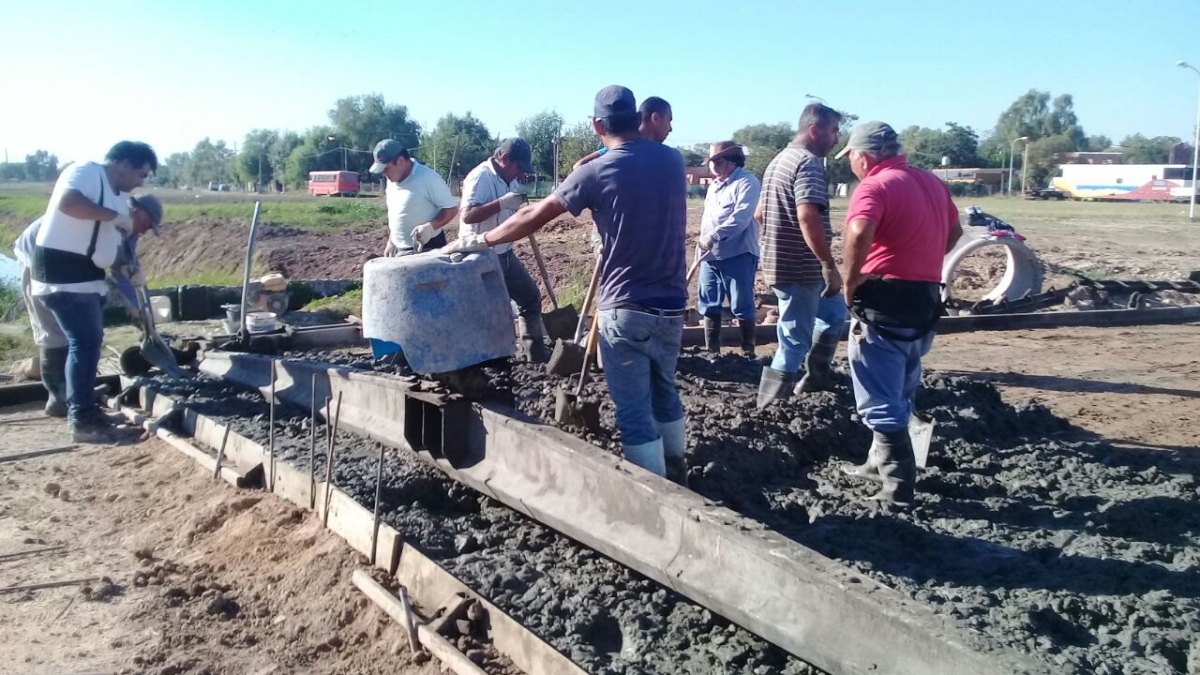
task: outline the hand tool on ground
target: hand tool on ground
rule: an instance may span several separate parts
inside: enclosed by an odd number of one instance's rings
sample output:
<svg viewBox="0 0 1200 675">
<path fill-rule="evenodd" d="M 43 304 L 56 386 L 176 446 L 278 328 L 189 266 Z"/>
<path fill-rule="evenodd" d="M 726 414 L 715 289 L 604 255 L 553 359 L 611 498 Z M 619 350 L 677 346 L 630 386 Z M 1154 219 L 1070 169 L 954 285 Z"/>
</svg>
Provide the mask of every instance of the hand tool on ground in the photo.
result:
<svg viewBox="0 0 1200 675">
<path fill-rule="evenodd" d="M 254 249 L 261 206 L 261 202 L 256 201 L 250 228 L 246 253 L 244 275 L 240 307 L 240 318 L 239 341 L 243 343 L 249 343 L 249 333 L 247 327 L 247 310 Z"/>
<path fill-rule="evenodd" d="M 535 236 L 531 233 L 528 238 L 545 287 L 554 309 L 542 314 L 543 323 L 550 340 L 565 339 L 572 335 L 580 316 L 573 306 L 563 307 L 559 305 L 540 247 Z"/>
<path fill-rule="evenodd" d="M 574 337 L 571 341 L 557 339 L 550 359 L 547 363 L 547 372 L 552 375 L 565 376 L 578 371 L 583 365 L 586 345 L 580 344 L 584 332 L 585 320 L 589 315 L 589 310 L 594 301 L 601 270 L 600 263 L 601 259 L 597 257 L 596 264 L 585 295 Z M 593 315 L 595 310 L 590 310 Z"/>
<path fill-rule="evenodd" d="M 911 414 L 909 420 L 908 431 L 912 445 L 917 468 L 925 469 L 929 450 L 936 423 L 933 418 L 926 418 L 916 414 Z"/>
<path fill-rule="evenodd" d="M 587 379 L 589 358 L 597 346 L 598 332 L 598 316 L 593 316 L 578 382 L 574 394 L 560 387 L 556 392 L 555 411 L 555 419 L 560 425 L 583 428 L 594 433 L 599 427 L 599 410 L 597 402 L 581 402 L 580 397 Z"/>
</svg>

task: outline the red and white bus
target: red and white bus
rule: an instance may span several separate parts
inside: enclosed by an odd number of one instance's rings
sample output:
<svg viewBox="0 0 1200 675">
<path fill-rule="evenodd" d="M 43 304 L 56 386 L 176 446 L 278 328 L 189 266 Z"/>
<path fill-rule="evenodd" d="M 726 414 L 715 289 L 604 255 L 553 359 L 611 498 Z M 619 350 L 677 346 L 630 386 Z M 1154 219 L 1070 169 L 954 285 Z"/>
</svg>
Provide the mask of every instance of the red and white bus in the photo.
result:
<svg viewBox="0 0 1200 675">
<path fill-rule="evenodd" d="M 359 191 L 359 176 L 356 172 L 346 171 L 315 171 L 310 173 L 307 190 L 311 196 L 356 196 Z"/>
</svg>

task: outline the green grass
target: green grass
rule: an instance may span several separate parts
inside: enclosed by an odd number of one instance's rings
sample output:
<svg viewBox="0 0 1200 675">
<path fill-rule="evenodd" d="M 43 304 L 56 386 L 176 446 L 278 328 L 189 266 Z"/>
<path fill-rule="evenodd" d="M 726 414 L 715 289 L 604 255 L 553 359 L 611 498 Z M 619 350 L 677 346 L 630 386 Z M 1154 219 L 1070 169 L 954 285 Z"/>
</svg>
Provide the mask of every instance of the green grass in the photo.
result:
<svg viewBox="0 0 1200 675">
<path fill-rule="evenodd" d="M 592 259 L 588 259 L 588 264 L 573 266 L 570 271 L 567 283 L 556 289 L 556 296 L 560 305 L 564 307 L 570 305 L 582 312 L 582 305 L 592 273 Z"/>
<path fill-rule="evenodd" d="M 259 221 L 277 223 L 320 233 L 330 233 L 344 229 L 348 225 L 363 223 L 380 223 L 386 221 L 386 209 L 379 199 L 344 199 L 295 197 L 295 199 L 263 201 Z M 254 209 L 252 196 L 240 201 L 210 198 L 207 194 L 188 202 L 186 193 L 165 193 L 159 197 L 164 200 L 164 219 L 167 223 L 198 219 L 238 220 L 251 221 Z M 41 194 L 2 192 L 0 198 L 0 235 L 14 239 L 27 223 L 42 215 L 47 207 L 47 197 Z"/>
<path fill-rule="evenodd" d="M 8 372 L 13 361 L 36 355 L 38 351 L 34 343 L 28 321 L 22 318 L 22 320 L 8 323 L 0 324 L 0 371 Z"/>
<path fill-rule="evenodd" d="M 352 314 L 361 317 L 363 294 L 361 287 L 341 295 L 317 299 L 305 305 L 302 309 L 306 311 L 324 311 L 334 314 L 341 320 Z"/>
</svg>

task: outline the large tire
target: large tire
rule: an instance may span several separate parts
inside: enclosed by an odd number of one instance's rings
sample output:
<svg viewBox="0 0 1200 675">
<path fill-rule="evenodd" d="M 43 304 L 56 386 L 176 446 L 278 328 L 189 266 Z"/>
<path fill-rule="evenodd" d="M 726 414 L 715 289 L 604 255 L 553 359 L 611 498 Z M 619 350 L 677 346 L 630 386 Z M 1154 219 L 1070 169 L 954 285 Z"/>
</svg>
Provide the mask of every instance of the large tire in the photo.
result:
<svg viewBox="0 0 1200 675">
<path fill-rule="evenodd" d="M 1009 237 L 984 237 L 964 235 L 954 249 L 944 257 L 942 276 L 943 287 L 942 298 L 944 302 L 952 299 L 952 283 L 958 267 L 963 260 L 983 248 L 999 246 L 1004 248 L 1007 255 L 1006 273 L 996 287 L 981 299 L 982 301 L 1015 300 L 1029 294 L 1037 294 L 1042 292 L 1045 272 L 1043 265 L 1034 252 L 1021 240 Z"/>
</svg>

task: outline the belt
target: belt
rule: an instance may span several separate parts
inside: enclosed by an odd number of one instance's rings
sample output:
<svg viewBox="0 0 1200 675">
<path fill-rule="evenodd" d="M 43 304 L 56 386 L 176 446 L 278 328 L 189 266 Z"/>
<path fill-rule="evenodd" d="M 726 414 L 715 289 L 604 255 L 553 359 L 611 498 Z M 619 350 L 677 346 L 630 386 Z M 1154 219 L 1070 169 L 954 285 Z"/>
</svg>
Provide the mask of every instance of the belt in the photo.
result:
<svg viewBox="0 0 1200 675">
<path fill-rule="evenodd" d="M 620 304 L 611 309 L 631 311 L 658 316 L 671 318 L 686 316 L 687 309 L 658 309 L 636 304 Z"/>
</svg>

